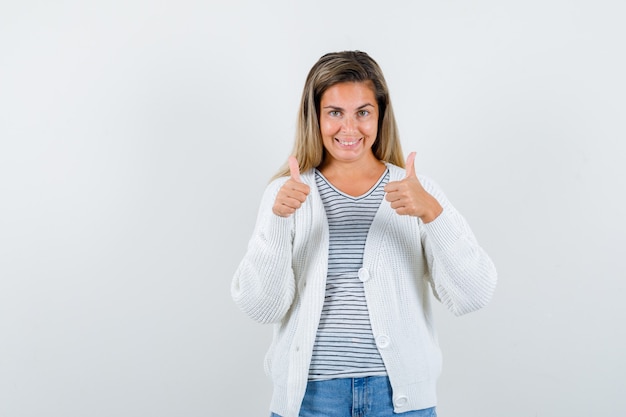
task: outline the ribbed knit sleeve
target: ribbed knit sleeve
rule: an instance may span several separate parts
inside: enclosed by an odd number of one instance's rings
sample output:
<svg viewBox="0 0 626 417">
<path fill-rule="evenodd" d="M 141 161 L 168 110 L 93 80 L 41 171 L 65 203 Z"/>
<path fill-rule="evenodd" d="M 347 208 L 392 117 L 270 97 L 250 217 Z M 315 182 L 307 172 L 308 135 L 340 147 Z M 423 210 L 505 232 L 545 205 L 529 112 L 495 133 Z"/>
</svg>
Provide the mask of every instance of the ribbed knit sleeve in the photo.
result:
<svg viewBox="0 0 626 417">
<path fill-rule="evenodd" d="M 480 309 L 488 303 L 492 297 L 497 281 L 497 275 L 495 267 L 488 255 L 479 245 L 467 222 L 456 209 L 452 206 L 439 187 L 430 178 L 419 176 L 420 181 L 425 189 L 439 201 L 443 208 L 443 212 L 433 221 L 422 225 L 421 230 L 423 244 L 433 289 L 438 299 L 451 311 L 458 316 Z"/>
<path fill-rule="evenodd" d="M 231 287 L 231 294 L 234 300 L 241 310 L 253 319 L 262 323 L 271 323 L 280 321 L 289 309 L 293 301 L 295 290 L 295 284 L 292 266 L 292 242 L 294 222 L 292 216 L 285 218 L 277 216 L 271 211 L 277 192 L 287 178 L 274 180 L 266 189 L 261 202 L 254 232 L 248 244 L 247 250 L 234 275 Z"/>
</svg>

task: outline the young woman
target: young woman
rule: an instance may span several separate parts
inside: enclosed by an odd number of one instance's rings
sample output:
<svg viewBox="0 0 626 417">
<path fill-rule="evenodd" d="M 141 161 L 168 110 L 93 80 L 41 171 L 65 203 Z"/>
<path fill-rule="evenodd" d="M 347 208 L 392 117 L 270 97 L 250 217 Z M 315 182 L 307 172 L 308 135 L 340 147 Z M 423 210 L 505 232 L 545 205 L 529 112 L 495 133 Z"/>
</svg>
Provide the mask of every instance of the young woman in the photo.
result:
<svg viewBox="0 0 626 417">
<path fill-rule="evenodd" d="M 388 89 L 379 65 L 364 52 L 352 51 L 326 54 L 310 69 L 302 97 L 293 154 L 268 186 L 262 199 L 254 233 L 232 282 L 232 297 L 244 312 L 261 323 L 274 323 L 274 338 L 266 359 L 266 371 L 273 381 L 272 415 L 283 417 L 348 417 L 435 416 L 436 396 L 435 387 L 442 362 L 431 311 L 431 293 L 457 316 L 479 309 L 489 301 L 496 286 L 496 271 L 488 255 L 481 249 L 464 218 L 454 208 L 434 181 L 415 173 L 413 152 L 404 163 Z"/>
</svg>

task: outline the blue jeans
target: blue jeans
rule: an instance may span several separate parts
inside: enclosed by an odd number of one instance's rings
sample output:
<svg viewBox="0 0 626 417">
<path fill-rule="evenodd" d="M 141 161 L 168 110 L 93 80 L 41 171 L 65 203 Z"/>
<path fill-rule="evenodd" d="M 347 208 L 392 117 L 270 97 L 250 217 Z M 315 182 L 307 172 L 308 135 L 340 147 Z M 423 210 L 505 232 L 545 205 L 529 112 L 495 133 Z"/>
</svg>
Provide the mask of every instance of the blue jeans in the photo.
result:
<svg viewBox="0 0 626 417">
<path fill-rule="evenodd" d="M 299 417 L 436 417 L 435 407 L 398 414 L 393 414 L 392 391 L 388 378 L 384 376 L 378 377 L 354 378 L 344 378 L 322 381 L 308 381 L 306 392 L 301 407 Z M 270 417 L 281 417 L 273 412 Z"/>
</svg>

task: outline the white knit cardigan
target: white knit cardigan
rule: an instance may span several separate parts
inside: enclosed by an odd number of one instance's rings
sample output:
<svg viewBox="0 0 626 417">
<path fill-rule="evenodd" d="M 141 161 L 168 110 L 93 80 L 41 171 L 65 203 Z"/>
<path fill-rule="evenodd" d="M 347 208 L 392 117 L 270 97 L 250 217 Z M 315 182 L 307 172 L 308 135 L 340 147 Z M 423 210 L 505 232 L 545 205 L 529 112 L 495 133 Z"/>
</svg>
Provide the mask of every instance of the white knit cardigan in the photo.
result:
<svg viewBox="0 0 626 417">
<path fill-rule="evenodd" d="M 490 299 L 494 291 L 497 278 L 495 267 L 489 257 L 479 245 L 465 220 L 453 207 L 436 184 L 425 176 L 419 176 L 420 183 L 443 206 L 443 212 L 432 222 L 425 224 L 416 217 L 398 215 L 384 199 L 370 227 L 363 255 L 363 265 L 358 275 L 363 282 L 373 333 L 392 385 L 394 410 L 398 413 L 436 406 L 435 384 L 441 369 L 441 357 L 431 311 L 431 291 L 454 314 L 461 315 L 483 307 Z M 269 184 L 263 196 L 254 232 L 245 255 L 234 275 L 231 288 L 232 298 L 246 314 L 261 323 L 274 323 L 274 337 L 265 361 L 265 369 L 275 385 L 270 410 L 284 417 L 297 417 L 306 388 L 311 357 L 324 300 L 328 258 L 329 234 L 325 211 L 315 183 L 314 170 L 301 174 L 302 180 L 312 189 L 302 207 L 292 216 L 285 218 L 273 215 L 272 208 L 277 192 L 287 178 L 280 178 Z M 387 163 L 391 182 L 405 178 L 405 170 Z"/>
</svg>

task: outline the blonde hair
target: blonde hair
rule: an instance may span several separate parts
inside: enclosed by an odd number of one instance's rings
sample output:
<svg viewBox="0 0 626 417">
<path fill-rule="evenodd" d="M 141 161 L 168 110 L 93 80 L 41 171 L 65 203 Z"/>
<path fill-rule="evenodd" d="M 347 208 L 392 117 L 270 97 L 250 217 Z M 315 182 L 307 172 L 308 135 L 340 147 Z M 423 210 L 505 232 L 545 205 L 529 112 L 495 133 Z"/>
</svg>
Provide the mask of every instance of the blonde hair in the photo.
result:
<svg viewBox="0 0 626 417">
<path fill-rule="evenodd" d="M 374 154 L 379 160 L 399 166 L 404 168 L 404 160 L 399 138 L 398 130 L 389 95 L 389 91 L 381 69 L 377 63 L 365 52 L 357 51 L 343 51 L 323 55 L 311 69 L 307 77 L 303 91 L 298 116 L 294 146 L 292 152 L 298 161 L 301 172 L 317 167 L 322 163 L 325 155 L 319 124 L 320 101 L 325 91 L 333 85 L 346 82 L 364 82 L 370 84 L 376 98 L 379 109 L 378 132 L 376 140 L 372 147 Z M 272 179 L 290 175 L 290 170 L 286 162 Z"/>
</svg>

